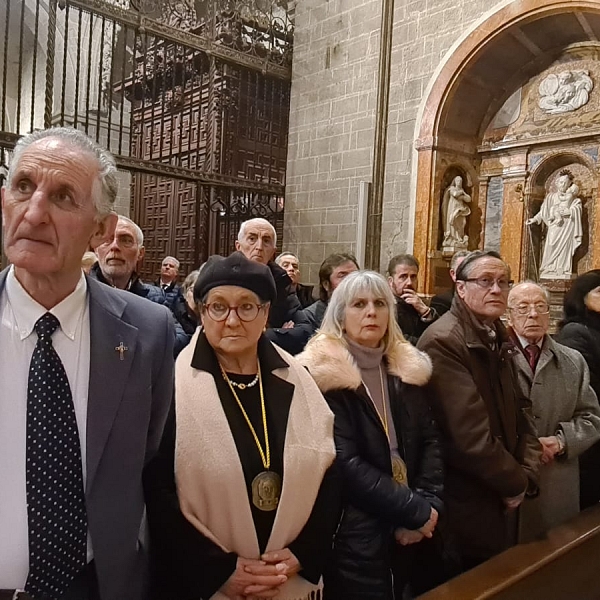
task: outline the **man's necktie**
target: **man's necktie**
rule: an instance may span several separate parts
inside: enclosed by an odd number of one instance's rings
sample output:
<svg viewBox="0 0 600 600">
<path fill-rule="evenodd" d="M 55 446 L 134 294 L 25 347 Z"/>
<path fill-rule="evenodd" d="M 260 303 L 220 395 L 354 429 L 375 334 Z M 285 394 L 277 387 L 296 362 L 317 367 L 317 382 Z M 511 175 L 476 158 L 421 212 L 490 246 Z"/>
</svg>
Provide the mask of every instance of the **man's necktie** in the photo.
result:
<svg viewBox="0 0 600 600">
<path fill-rule="evenodd" d="M 47 312 L 34 324 L 38 340 L 31 359 L 28 383 L 27 406 L 26 479 L 29 545 L 29 572 L 25 590 L 36 599 L 55 600 L 64 593 L 74 578 L 85 566 L 87 559 L 87 526 L 80 444 L 72 396 L 65 369 L 52 343 L 52 335 L 59 326 L 58 318 Z"/>
<path fill-rule="evenodd" d="M 529 344 L 524 348 L 526 356 L 527 356 L 528 362 L 533 372 L 535 372 L 538 360 L 541 352 L 540 348 L 536 345 Z"/>
</svg>

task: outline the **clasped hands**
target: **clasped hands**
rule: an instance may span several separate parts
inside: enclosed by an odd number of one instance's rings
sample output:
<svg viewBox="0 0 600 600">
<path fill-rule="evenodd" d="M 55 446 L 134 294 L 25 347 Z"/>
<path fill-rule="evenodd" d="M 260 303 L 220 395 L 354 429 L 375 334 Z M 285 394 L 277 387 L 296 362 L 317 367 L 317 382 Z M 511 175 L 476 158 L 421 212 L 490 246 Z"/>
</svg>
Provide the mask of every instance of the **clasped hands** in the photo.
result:
<svg viewBox="0 0 600 600">
<path fill-rule="evenodd" d="M 411 530 L 403 528 L 400 528 L 395 531 L 395 536 L 396 542 L 404 546 L 420 542 L 423 538 L 432 538 L 438 519 L 438 512 L 432 507 L 429 519 L 421 528 L 415 530 Z"/>
<path fill-rule="evenodd" d="M 263 554 L 260 560 L 238 557 L 235 570 L 219 591 L 232 600 L 255 600 L 275 597 L 279 592 L 279 588 L 291 577 L 300 571 L 301 567 L 299 561 L 288 548 Z"/>
</svg>

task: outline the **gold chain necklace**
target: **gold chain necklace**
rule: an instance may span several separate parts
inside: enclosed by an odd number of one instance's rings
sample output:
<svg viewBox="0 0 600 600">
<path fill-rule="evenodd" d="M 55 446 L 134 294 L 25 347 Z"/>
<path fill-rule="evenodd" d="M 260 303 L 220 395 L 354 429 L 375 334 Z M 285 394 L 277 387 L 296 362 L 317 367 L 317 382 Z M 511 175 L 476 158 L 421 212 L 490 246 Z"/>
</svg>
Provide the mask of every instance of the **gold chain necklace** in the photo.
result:
<svg viewBox="0 0 600 600">
<path fill-rule="evenodd" d="M 383 375 L 383 370 L 380 363 L 379 368 L 381 391 L 383 410 L 383 418 L 371 394 L 368 394 L 374 408 L 384 429 L 389 442 L 391 443 L 389 432 L 387 410 L 387 406 Z M 407 485 L 407 468 L 405 462 L 399 455 L 394 454 L 391 456 L 392 470 L 392 476 L 395 481 L 402 485 Z M 368 388 L 365 384 L 365 387 L 368 391 Z"/>
<path fill-rule="evenodd" d="M 266 410 L 261 372 L 259 362 L 257 375 L 259 386 L 262 419 L 265 441 L 265 448 L 263 449 L 255 429 L 234 388 L 233 383 L 227 375 L 221 364 L 219 363 L 220 370 L 224 379 L 227 383 L 240 409 L 251 432 L 260 455 L 264 470 L 254 478 L 251 485 L 252 491 L 252 500 L 255 507 L 263 511 L 271 511 L 276 509 L 279 502 L 282 486 L 281 478 L 279 474 L 269 470 L 271 462 L 270 446 L 266 414 Z"/>
<path fill-rule="evenodd" d="M 252 434 L 257 447 L 259 451 L 264 468 L 268 470 L 270 466 L 270 448 L 267 423 L 262 379 L 260 371 L 260 363 L 258 366 L 258 378 L 260 394 L 262 421 L 265 440 L 265 449 L 263 449 L 255 429 L 252 424 L 234 388 L 230 379 L 219 362 L 222 375 L 229 387 L 239 407 Z"/>
<path fill-rule="evenodd" d="M 389 442 L 389 432 L 387 412 L 385 395 L 385 391 L 383 377 L 383 371 L 381 365 L 379 365 L 379 369 L 381 390 L 383 409 L 383 418 L 371 394 L 368 394 L 373 406 L 382 425 L 384 429 Z M 368 391 L 368 388 L 365 383 L 365 387 Z"/>
</svg>

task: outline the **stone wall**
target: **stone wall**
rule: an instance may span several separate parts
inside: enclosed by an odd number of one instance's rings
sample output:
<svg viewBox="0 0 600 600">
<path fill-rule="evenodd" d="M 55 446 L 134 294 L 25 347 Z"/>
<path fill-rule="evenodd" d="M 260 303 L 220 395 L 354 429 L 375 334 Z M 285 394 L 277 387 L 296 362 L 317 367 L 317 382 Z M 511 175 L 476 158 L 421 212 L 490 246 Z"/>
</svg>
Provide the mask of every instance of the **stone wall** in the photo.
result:
<svg viewBox="0 0 600 600">
<path fill-rule="evenodd" d="M 358 192 L 360 181 L 370 181 L 372 168 L 381 9 L 381 0 L 298 0 L 296 17 L 284 236 L 284 248 L 299 254 L 304 281 L 316 283 L 319 264 L 330 253 L 341 250 L 355 251 Z M 415 127 L 418 110 L 431 77 L 445 54 L 467 28 L 490 8 L 490 0 L 396 0 L 394 23 L 386 179 L 384 198 L 381 262 L 382 270 L 393 254 L 412 250 L 411 180 Z"/>
</svg>

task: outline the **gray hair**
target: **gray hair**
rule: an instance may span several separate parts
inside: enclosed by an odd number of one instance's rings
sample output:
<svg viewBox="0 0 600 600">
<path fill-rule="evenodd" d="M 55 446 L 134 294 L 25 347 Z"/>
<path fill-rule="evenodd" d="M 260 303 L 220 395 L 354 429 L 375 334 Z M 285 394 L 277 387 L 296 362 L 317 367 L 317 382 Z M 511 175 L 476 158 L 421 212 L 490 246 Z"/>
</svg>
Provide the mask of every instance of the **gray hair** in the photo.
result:
<svg viewBox="0 0 600 600">
<path fill-rule="evenodd" d="M 95 253 L 91 251 L 86 251 L 83 256 L 82 259 L 82 267 L 90 267 L 94 265 L 98 260 L 98 259 Z"/>
<path fill-rule="evenodd" d="M 450 269 L 456 271 L 457 267 L 457 265 L 460 259 L 464 258 L 470 254 L 470 251 L 466 250 L 460 250 L 455 252 L 451 259 L 450 264 Z"/>
<path fill-rule="evenodd" d="M 278 245 L 277 244 L 277 234 L 275 229 L 271 223 L 267 220 L 263 218 L 258 217 L 243 222 L 240 227 L 238 234 L 238 241 L 241 242 L 244 240 L 245 232 L 247 227 L 255 224 L 269 227 L 272 231 L 274 240 L 274 246 Z"/>
<path fill-rule="evenodd" d="M 100 189 L 99 193 L 95 191 L 93 200 L 98 216 L 104 217 L 110 213 L 114 204 L 118 191 L 117 167 L 112 154 L 102 148 L 84 133 L 76 129 L 63 127 L 56 127 L 38 131 L 27 134 L 18 140 L 14 148 L 5 185 L 10 188 L 12 178 L 24 151 L 33 144 L 43 139 L 54 138 L 59 139 L 75 148 L 92 156 L 96 159 L 98 166 L 98 182 Z"/>
<path fill-rule="evenodd" d="M 281 263 L 283 259 L 283 257 L 287 256 L 291 256 L 294 257 L 299 263 L 299 259 L 298 256 L 291 252 L 283 252 L 279 254 L 275 260 L 275 264 L 281 265 Z"/>
<path fill-rule="evenodd" d="M 494 258 L 500 260 L 504 265 L 508 277 L 510 277 L 510 267 L 502 258 L 498 252 L 492 250 L 486 251 L 476 250 L 469 253 L 460 264 L 456 271 L 456 277 L 457 281 L 464 281 L 469 277 L 475 266 L 478 261 L 484 258 Z"/>
<path fill-rule="evenodd" d="M 319 333 L 326 336 L 343 340 L 346 309 L 354 300 L 362 294 L 369 294 L 375 297 L 384 299 L 389 310 L 388 326 L 383 339 L 386 353 L 399 342 L 407 343 L 396 321 L 395 299 L 388 283 L 382 275 L 373 271 L 365 270 L 360 270 L 347 275 L 334 291 L 328 304 Z"/>
<path fill-rule="evenodd" d="M 525 280 L 513 286 L 509 292 L 508 299 L 510 304 L 511 295 L 513 297 L 515 290 L 516 290 L 525 285 L 532 285 L 536 287 L 541 290 L 545 298 L 548 305 L 552 304 L 551 303 L 551 298 L 549 290 L 540 284 L 532 280 Z"/>
<path fill-rule="evenodd" d="M 186 277 L 181 287 L 181 291 L 184 297 L 188 290 L 193 289 L 201 269 L 197 269 L 190 272 Z"/>
<path fill-rule="evenodd" d="M 127 224 L 132 226 L 135 232 L 137 242 L 140 247 L 143 246 L 144 241 L 144 237 L 143 233 L 141 229 L 134 221 L 127 217 L 119 214 L 118 218 L 118 222 Z"/>
<path fill-rule="evenodd" d="M 174 257 L 170 256 L 166 256 L 162 261 L 161 265 L 164 265 L 165 262 L 169 260 L 170 261 L 174 263 L 175 263 L 177 269 L 179 269 L 180 265 L 180 261 Z"/>
</svg>

